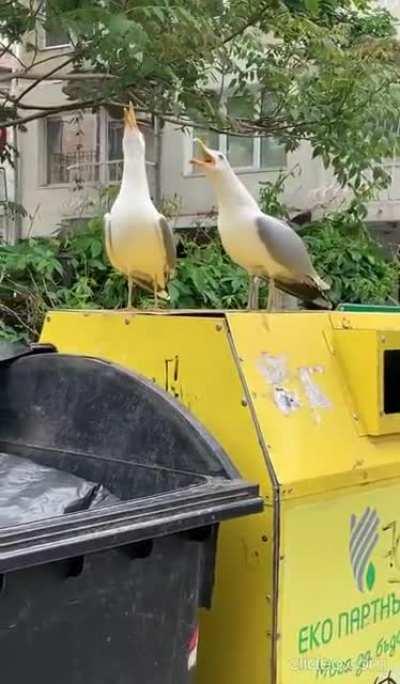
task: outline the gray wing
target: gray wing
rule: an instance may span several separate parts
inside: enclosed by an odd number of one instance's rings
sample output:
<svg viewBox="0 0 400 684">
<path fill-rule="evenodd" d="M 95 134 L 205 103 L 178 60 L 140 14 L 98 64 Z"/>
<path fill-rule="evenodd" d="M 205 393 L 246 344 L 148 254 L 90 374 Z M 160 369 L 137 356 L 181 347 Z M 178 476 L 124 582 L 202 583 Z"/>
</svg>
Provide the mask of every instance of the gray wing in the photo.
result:
<svg viewBox="0 0 400 684">
<path fill-rule="evenodd" d="M 262 214 L 256 218 L 258 236 L 272 258 L 286 270 L 295 275 L 313 276 L 315 272 L 310 257 L 303 241 L 300 237 L 290 226 L 276 218 Z"/>
<path fill-rule="evenodd" d="M 176 250 L 173 233 L 167 221 L 164 216 L 160 216 L 159 220 L 159 224 L 161 231 L 162 240 L 164 247 L 166 255 L 168 270 L 171 275 L 174 271 L 176 266 Z"/>
</svg>

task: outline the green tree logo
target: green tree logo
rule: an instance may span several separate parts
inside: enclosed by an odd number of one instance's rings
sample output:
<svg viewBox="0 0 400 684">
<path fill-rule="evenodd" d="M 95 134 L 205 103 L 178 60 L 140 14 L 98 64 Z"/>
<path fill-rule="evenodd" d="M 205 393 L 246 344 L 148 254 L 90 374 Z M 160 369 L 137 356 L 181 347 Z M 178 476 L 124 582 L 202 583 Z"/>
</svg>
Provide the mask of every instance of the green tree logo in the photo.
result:
<svg viewBox="0 0 400 684">
<path fill-rule="evenodd" d="M 350 519 L 350 539 L 349 548 L 351 564 L 355 581 L 360 592 L 371 591 L 375 585 L 376 577 L 376 569 L 374 565 L 371 561 L 371 556 L 379 538 L 379 533 L 378 531 L 380 522 L 379 517 L 375 509 L 368 507 L 359 518 L 353 513 Z"/>
</svg>

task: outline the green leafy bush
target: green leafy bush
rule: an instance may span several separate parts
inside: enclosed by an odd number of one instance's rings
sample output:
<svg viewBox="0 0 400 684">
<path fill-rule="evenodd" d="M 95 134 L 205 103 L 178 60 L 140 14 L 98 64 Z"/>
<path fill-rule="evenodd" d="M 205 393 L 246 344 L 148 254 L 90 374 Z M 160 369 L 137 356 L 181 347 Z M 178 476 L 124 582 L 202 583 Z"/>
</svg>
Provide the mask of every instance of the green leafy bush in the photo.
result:
<svg viewBox="0 0 400 684">
<path fill-rule="evenodd" d="M 116 309 L 125 307 L 127 298 L 126 280 L 110 266 L 104 251 L 102 219 L 92 219 L 85 230 L 72 234 L 55 237 L 22 240 L 14 246 L 0 244 L 0 340 L 18 341 L 38 338 L 46 310 L 54 308 L 97 308 Z M 345 301 L 357 303 L 383 303 L 389 301 L 396 290 L 398 275 L 398 262 L 387 260 L 376 242 L 365 231 L 351 229 L 355 219 L 350 214 L 337 213 L 320 223 L 311 224 L 302 231 L 318 271 L 332 283 L 332 299 L 334 303 Z M 170 299 L 169 306 L 173 308 L 193 308 L 232 309 L 246 307 L 248 278 L 244 271 L 233 263 L 225 253 L 216 232 L 200 230 L 180 238 L 179 254 L 176 277 L 169 285 Z M 151 308 L 154 304 L 152 298 L 138 289 L 134 297 L 134 307 Z M 266 287 L 261 290 L 261 303 L 266 303 Z M 270 202 L 274 202 L 272 190 L 268 186 L 267 191 Z"/>
<path fill-rule="evenodd" d="M 369 304 L 380 304 L 397 302 L 398 274 L 398 265 L 396 261 L 388 259 L 384 254 L 380 245 L 365 232 L 357 232 L 343 231 L 340 219 L 342 215 L 337 215 L 318 224 L 314 223 L 307 227 L 302 235 L 308 245 L 317 271 L 331 283 L 330 298 L 335 305 L 341 302 L 347 302 Z"/>
</svg>

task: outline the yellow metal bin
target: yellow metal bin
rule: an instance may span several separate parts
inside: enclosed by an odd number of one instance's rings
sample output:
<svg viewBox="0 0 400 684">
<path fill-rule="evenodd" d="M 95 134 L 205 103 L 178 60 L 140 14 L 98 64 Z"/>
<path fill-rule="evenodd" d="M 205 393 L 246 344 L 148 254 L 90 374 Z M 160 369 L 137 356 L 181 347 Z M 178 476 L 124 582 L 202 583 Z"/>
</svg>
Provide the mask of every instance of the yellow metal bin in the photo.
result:
<svg viewBox="0 0 400 684">
<path fill-rule="evenodd" d="M 400 684 L 400 370 L 400 315 L 384 313 L 290 313 L 194 312 L 136 313 L 95 311 L 75 312 L 50 312 L 43 329 L 42 342 L 53 342 L 60 351 L 100 356 L 142 373 L 182 401 L 219 440 L 247 481 L 259 481 L 265 502 L 263 514 L 222 524 L 221 528 L 213 609 L 202 616 L 198 684 L 307 684 L 319 680 L 366 684 Z"/>
</svg>

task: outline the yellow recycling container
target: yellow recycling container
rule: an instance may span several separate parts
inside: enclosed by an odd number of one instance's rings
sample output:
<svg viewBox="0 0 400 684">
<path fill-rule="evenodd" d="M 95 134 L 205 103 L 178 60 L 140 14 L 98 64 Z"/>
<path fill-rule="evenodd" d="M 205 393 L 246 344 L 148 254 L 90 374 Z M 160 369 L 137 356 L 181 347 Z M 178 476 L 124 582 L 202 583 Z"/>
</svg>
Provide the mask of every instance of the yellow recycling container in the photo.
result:
<svg viewBox="0 0 400 684">
<path fill-rule="evenodd" d="M 197 684 L 308 684 L 319 680 L 366 684 L 400 684 L 400 318 L 399 314 L 335 312 L 297 313 L 193 312 L 135 313 L 100 311 L 48 313 L 41 340 L 54 343 L 60 351 L 99 356 L 135 370 L 152 379 L 188 407 L 222 444 L 246 480 L 260 482 L 265 504 L 263 514 L 222 524 L 221 528 L 213 608 L 202 616 Z"/>
</svg>

